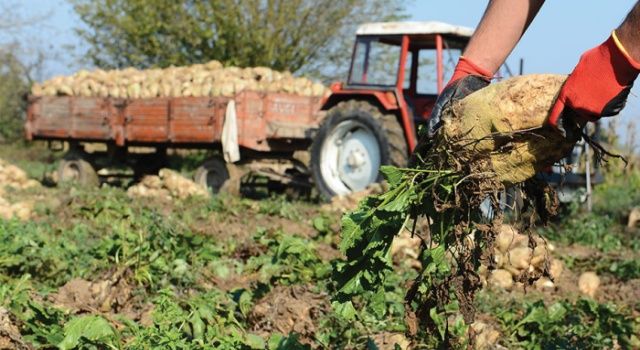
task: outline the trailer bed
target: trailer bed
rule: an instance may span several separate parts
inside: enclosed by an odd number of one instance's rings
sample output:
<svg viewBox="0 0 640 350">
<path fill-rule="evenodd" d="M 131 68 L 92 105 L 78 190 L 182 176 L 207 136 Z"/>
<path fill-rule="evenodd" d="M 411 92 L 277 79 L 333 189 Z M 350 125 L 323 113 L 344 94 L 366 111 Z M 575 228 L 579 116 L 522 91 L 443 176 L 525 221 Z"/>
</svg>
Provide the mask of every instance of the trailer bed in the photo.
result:
<svg viewBox="0 0 640 350">
<path fill-rule="evenodd" d="M 292 142 L 309 140 L 310 132 L 320 124 L 321 98 L 282 93 L 271 93 L 244 91 L 233 97 L 186 97 L 139 99 L 132 100 L 92 97 L 66 96 L 44 97 L 30 97 L 26 125 L 26 136 L 28 140 L 51 140 L 97 142 L 111 142 L 118 146 L 135 145 L 160 145 L 189 147 L 204 146 L 221 142 L 224 123 L 232 99 L 235 103 L 238 142 L 239 146 L 258 151 L 280 151 Z"/>
</svg>

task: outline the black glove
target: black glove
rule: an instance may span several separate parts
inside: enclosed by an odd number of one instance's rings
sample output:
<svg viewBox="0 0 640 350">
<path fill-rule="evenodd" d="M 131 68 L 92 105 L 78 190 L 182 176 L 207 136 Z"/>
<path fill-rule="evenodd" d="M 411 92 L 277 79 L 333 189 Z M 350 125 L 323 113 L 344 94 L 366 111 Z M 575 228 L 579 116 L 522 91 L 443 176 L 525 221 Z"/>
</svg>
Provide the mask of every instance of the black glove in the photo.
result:
<svg viewBox="0 0 640 350">
<path fill-rule="evenodd" d="M 472 75 L 468 75 L 448 85 L 439 96 L 430 115 L 427 126 L 427 133 L 429 138 L 433 138 L 441 127 L 443 123 L 442 118 L 442 112 L 454 102 L 460 100 L 474 92 L 483 88 L 489 85 L 489 82 L 483 77 Z"/>
<path fill-rule="evenodd" d="M 431 142 L 437 134 L 443 124 L 442 117 L 443 111 L 451 106 L 451 104 L 489 85 L 490 81 L 487 78 L 475 75 L 468 75 L 453 82 L 446 86 L 437 99 L 427 124 L 427 130 L 420 137 L 420 139 L 409 161 L 409 166 L 415 166 L 417 159 L 416 155 L 424 155 L 431 147 Z"/>
</svg>

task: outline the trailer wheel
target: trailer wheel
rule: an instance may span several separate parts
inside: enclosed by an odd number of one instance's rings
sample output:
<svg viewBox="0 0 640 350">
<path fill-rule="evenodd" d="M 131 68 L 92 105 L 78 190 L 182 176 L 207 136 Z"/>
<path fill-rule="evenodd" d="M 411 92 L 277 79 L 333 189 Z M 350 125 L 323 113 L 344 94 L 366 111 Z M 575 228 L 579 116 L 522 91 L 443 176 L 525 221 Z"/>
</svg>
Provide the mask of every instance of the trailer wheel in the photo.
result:
<svg viewBox="0 0 640 350">
<path fill-rule="evenodd" d="M 382 180 L 379 170 L 381 165 L 406 166 L 408 159 L 408 147 L 404 135 L 404 130 L 394 114 L 384 114 L 375 106 L 365 101 L 357 101 L 353 100 L 340 103 L 329 111 L 326 118 L 320 127 L 311 147 L 311 170 L 314 181 L 318 190 L 323 197 L 330 198 L 336 195 L 343 195 L 362 190 L 370 184 Z"/>
<path fill-rule="evenodd" d="M 194 182 L 207 188 L 214 194 L 219 193 L 223 187 L 230 179 L 230 175 L 225 162 L 219 158 L 212 158 L 205 161 L 196 171 L 194 178 Z"/>
<path fill-rule="evenodd" d="M 58 169 L 58 178 L 60 182 L 71 182 L 86 186 L 99 186 L 99 178 L 93 166 L 88 161 L 84 159 L 82 155 L 74 152 L 66 155 L 60 163 Z"/>
</svg>

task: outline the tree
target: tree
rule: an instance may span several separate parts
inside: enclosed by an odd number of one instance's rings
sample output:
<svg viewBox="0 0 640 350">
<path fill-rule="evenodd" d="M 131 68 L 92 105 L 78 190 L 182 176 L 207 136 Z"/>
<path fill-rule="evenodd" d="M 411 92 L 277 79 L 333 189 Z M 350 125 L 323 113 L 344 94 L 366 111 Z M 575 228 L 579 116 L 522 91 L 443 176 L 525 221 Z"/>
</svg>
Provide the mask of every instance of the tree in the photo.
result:
<svg viewBox="0 0 640 350">
<path fill-rule="evenodd" d="M 29 83 L 25 76 L 23 67 L 19 60 L 10 49 L 10 46 L 0 48 L 0 126 L 0 141 L 12 141 L 18 138 L 22 135 L 22 128 L 24 121 L 24 112 L 26 105 L 23 97 L 29 90 Z"/>
<path fill-rule="evenodd" d="M 38 71 L 44 61 L 42 51 L 32 46 L 27 48 L 22 44 L 29 41 L 21 39 L 22 31 L 26 28 L 41 22 L 47 15 L 43 14 L 29 16 L 25 15 L 19 1 L 12 2 L 6 1 L 0 4 L 0 141 L 14 141 L 22 138 L 26 103 L 24 97 L 29 92 L 32 81 L 33 73 Z"/>
<path fill-rule="evenodd" d="M 403 16 L 403 0 L 158 0 L 70 0 L 86 27 L 77 29 L 78 34 L 90 45 L 86 57 L 95 65 L 102 68 L 119 68 L 130 66 L 141 68 L 194 64 L 216 59 L 227 65 L 245 66 L 266 66 L 277 70 L 310 73 L 322 78 L 340 71 L 333 68 L 346 66 L 345 59 L 349 57 L 356 26 L 362 22 L 395 20 Z"/>
</svg>

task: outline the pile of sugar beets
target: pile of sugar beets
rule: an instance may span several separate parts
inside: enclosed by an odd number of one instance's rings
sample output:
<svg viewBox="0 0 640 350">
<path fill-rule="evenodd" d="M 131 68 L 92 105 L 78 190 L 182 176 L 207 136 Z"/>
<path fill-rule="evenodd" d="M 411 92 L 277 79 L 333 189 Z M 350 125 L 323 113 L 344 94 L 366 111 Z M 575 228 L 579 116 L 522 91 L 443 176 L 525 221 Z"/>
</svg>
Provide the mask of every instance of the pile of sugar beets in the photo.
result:
<svg viewBox="0 0 640 350">
<path fill-rule="evenodd" d="M 325 86 L 305 78 L 295 77 L 290 72 L 278 72 L 266 67 L 251 67 L 247 68 L 225 67 L 219 62 L 214 60 L 207 63 L 181 67 L 170 67 L 163 69 L 153 69 L 141 70 L 130 68 L 119 70 L 99 70 L 89 71 L 83 70 L 71 76 L 59 76 L 32 87 L 32 96 L 75 96 L 130 99 L 165 97 L 231 97 L 244 90 L 263 92 L 293 93 L 305 96 L 323 96 L 329 91 Z"/>
<path fill-rule="evenodd" d="M 548 185 L 534 177 L 537 172 L 559 161 L 567 155 L 582 135 L 579 129 L 572 130 L 575 137 L 569 138 L 545 125 L 549 111 L 566 77 L 558 75 L 530 75 L 509 79 L 489 86 L 453 103 L 443 111 L 444 126 L 434 140 L 421 140 L 421 145 L 411 168 L 384 167 L 382 171 L 390 187 L 386 193 L 365 198 L 356 210 L 343 216 L 341 249 L 347 258 L 335 265 L 333 278 L 337 285 L 332 306 L 344 317 L 357 317 L 356 308 L 366 306 L 382 316 L 386 313 L 384 279 L 393 268 L 390 251 L 392 240 L 403 230 L 410 230 L 421 239 L 420 270 L 417 277 L 407 286 L 405 318 L 410 333 L 415 334 L 419 329 L 430 329 L 447 341 L 453 341 L 447 326 L 459 316 L 469 325 L 475 318 L 474 296 L 482 285 L 478 271 L 481 265 L 495 267 L 494 250 L 495 240 L 505 219 L 500 207 L 500 196 L 507 189 L 517 187 L 522 191 L 524 206 L 519 222 L 523 232 L 529 232 L 529 248 L 534 249 L 539 241 L 530 228 L 536 221 L 549 219 L 557 208 L 557 195 Z M 529 285 L 543 277 L 553 279 L 550 273 L 550 261 L 547 256 L 540 270 L 524 270 L 515 280 Z M 490 218 L 480 210 L 482 202 L 488 202 L 494 211 Z M 428 222 L 429 232 L 416 232 L 416 221 Z"/>
</svg>

